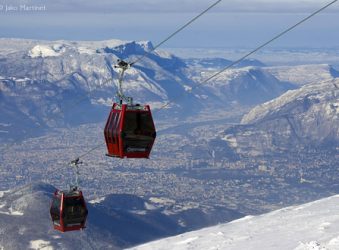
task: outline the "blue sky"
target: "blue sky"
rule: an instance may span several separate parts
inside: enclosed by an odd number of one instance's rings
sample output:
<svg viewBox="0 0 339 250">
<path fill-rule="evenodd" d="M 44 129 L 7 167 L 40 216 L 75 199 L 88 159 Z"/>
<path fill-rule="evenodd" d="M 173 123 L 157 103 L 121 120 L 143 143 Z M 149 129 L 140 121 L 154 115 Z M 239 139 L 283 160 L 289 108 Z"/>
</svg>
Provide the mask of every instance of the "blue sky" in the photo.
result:
<svg viewBox="0 0 339 250">
<path fill-rule="evenodd" d="M 216 0 L 125 0 L 121 1 L 111 0 L 92 1 L 80 0 L 0 0 L 0 37 L 7 37 L 41 39 L 94 40 L 110 39 L 114 38 L 125 40 L 150 40 L 155 44 Z M 196 48 L 203 47 L 250 48 L 266 40 L 330 1 L 317 0 L 223 0 L 218 6 L 182 32 L 163 47 L 171 47 Z M 330 48 L 339 46 L 339 3 L 336 3 L 326 12 L 314 18 L 271 46 L 275 47 L 301 47 Z M 20 5 L 31 6 L 45 6 L 43 11 L 20 11 Z M 12 10 L 5 11 L 6 7 L 10 9 L 12 5 Z"/>
</svg>

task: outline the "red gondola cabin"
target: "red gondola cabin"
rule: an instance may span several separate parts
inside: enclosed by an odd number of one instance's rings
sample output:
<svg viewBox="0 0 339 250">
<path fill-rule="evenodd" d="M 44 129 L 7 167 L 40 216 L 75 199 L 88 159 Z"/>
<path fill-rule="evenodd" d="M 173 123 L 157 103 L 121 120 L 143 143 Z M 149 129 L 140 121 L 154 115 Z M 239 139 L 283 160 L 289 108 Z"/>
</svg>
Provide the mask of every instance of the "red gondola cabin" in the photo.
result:
<svg viewBox="0 0 339 250">
<path fill-rule="evenodd" d="M 108 156 L 123 158 L 125 157 L 130 158 L 148 158 L 156 137 L 156 132 L 149 104 L 143 106 L 136 104 L 137 105 L 121 104 L 114 103 L 107 121 L 104 132 L 108 152 Z"/>
<path fill-rule="evenodd" d="M 72 190 L 68 191 L 56 191 L 53 197 L 50 212 L 52 219 L 54 229 L 64 232 L 77 230 L 84 229 L 87 217 L 88 212 L 84 198 L 81 191 L 77 190 Z"/>
</svg>

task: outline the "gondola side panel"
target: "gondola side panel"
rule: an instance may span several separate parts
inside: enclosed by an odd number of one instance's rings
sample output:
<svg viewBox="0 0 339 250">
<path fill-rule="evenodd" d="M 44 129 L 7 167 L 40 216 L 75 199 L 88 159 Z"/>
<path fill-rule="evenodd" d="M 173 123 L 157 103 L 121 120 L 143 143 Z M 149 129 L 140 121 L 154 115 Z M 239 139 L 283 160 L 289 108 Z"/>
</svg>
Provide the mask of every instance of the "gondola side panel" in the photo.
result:
<svg viewBox="0 0 339 250">
<path fill-rule="evenodd" d="M 118 134 L 118 138 L 119 152 L 118 154 L 120 158 L 124 158 L 125 157 L 124 150 L 124 142 L 125 134 L 123 133 L 123 129 L 125 124 L 125 120 L 127 109 L 127 105 L 125 104 L 123 104 L 121 110 L 121 114 L 119 124 L 119 128 L 117 132 Z"/>
<path fill-rule="evenodd" d="M 106 124 L 104 131 L 105 140 L 108 153 L 109 154 L 111 154 L 113 150 L 112 146 L 113 146 L 111 141 L 110 130 L 109 130 L 111 122 L 112 122 L 113 110 L 113 106 L 111 110 L 108 118 Z"/>
</svg>

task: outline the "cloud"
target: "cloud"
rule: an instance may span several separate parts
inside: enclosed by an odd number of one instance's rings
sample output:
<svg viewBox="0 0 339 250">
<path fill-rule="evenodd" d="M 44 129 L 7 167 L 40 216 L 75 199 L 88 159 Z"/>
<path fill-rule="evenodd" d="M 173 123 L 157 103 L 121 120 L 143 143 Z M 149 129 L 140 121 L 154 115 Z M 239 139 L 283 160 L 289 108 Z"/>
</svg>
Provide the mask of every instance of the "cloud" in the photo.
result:
<svg viewBox="0 0 339 250">
<path fill-rule="evenodd" d="M 80 12 L 103 13 L 119 13 L 148 12 L 152 13 L 156 12 L 165 13 L 163 12 L 169 13 L 174 12 L 178 13 L 183 12 L 198 12 L 206 8 L 217 0 L 132 0 L 99 0 L 95 1 L 91 0 L 10 0 L 0 0 L 0 4 L 15 5 L 25 4 L 28 5 L 45 5 L 47 10 L 53 12 Z M 218 4 L 211 12 L 287 12 L 295 13 L 298 12 L 310 12 L 331 1 L 324 0 L 301 0 L 297 1 L 293 0 L 224 0 Z M 330 11 L 338 11 L 339 8 L 339 4 L 335 4 Z"/>
</svg>

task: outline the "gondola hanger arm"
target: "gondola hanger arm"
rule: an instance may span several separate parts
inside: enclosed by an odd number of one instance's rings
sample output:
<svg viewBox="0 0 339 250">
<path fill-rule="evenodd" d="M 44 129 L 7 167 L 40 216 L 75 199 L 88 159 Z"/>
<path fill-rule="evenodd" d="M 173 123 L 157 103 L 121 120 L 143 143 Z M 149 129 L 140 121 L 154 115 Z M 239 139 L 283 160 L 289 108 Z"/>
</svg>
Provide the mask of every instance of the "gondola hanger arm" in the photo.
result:
<svg viewBox="0 0 339 250">
<path fill-rule="evenodd" d="M 128 97 L 124 95 L 122 87 L 124 75 L 125 71 L 131 67 L 131 64 L 128 63 L 123 60 L 119 59 L 117 60 L 118 64 L 113 67 L 116 68 L 120 69 L 119 79 L 118 80 L 118 85 L 117 96 L 119 100 L 120 106 L 123 102 L 124 101 L 131 105 L 133 104 L 133 99 L 132 97 Z"/>
<path fill-rule="evenodd" d="M 79 160 L 81 159 L 79 158 L 74 159 L 76 160 L 71 161 L 70 165 L 75 168 L 74 173 L 75 171 L 75 184 L 70 185 L 70 189 L 74 191 L 78 190 L 79 188 L 79 181 L 80 183 L 79 178 L 80 173 L 79 170 L 79 165 L 83 164 L 83 162 Z"/>
</svg>

